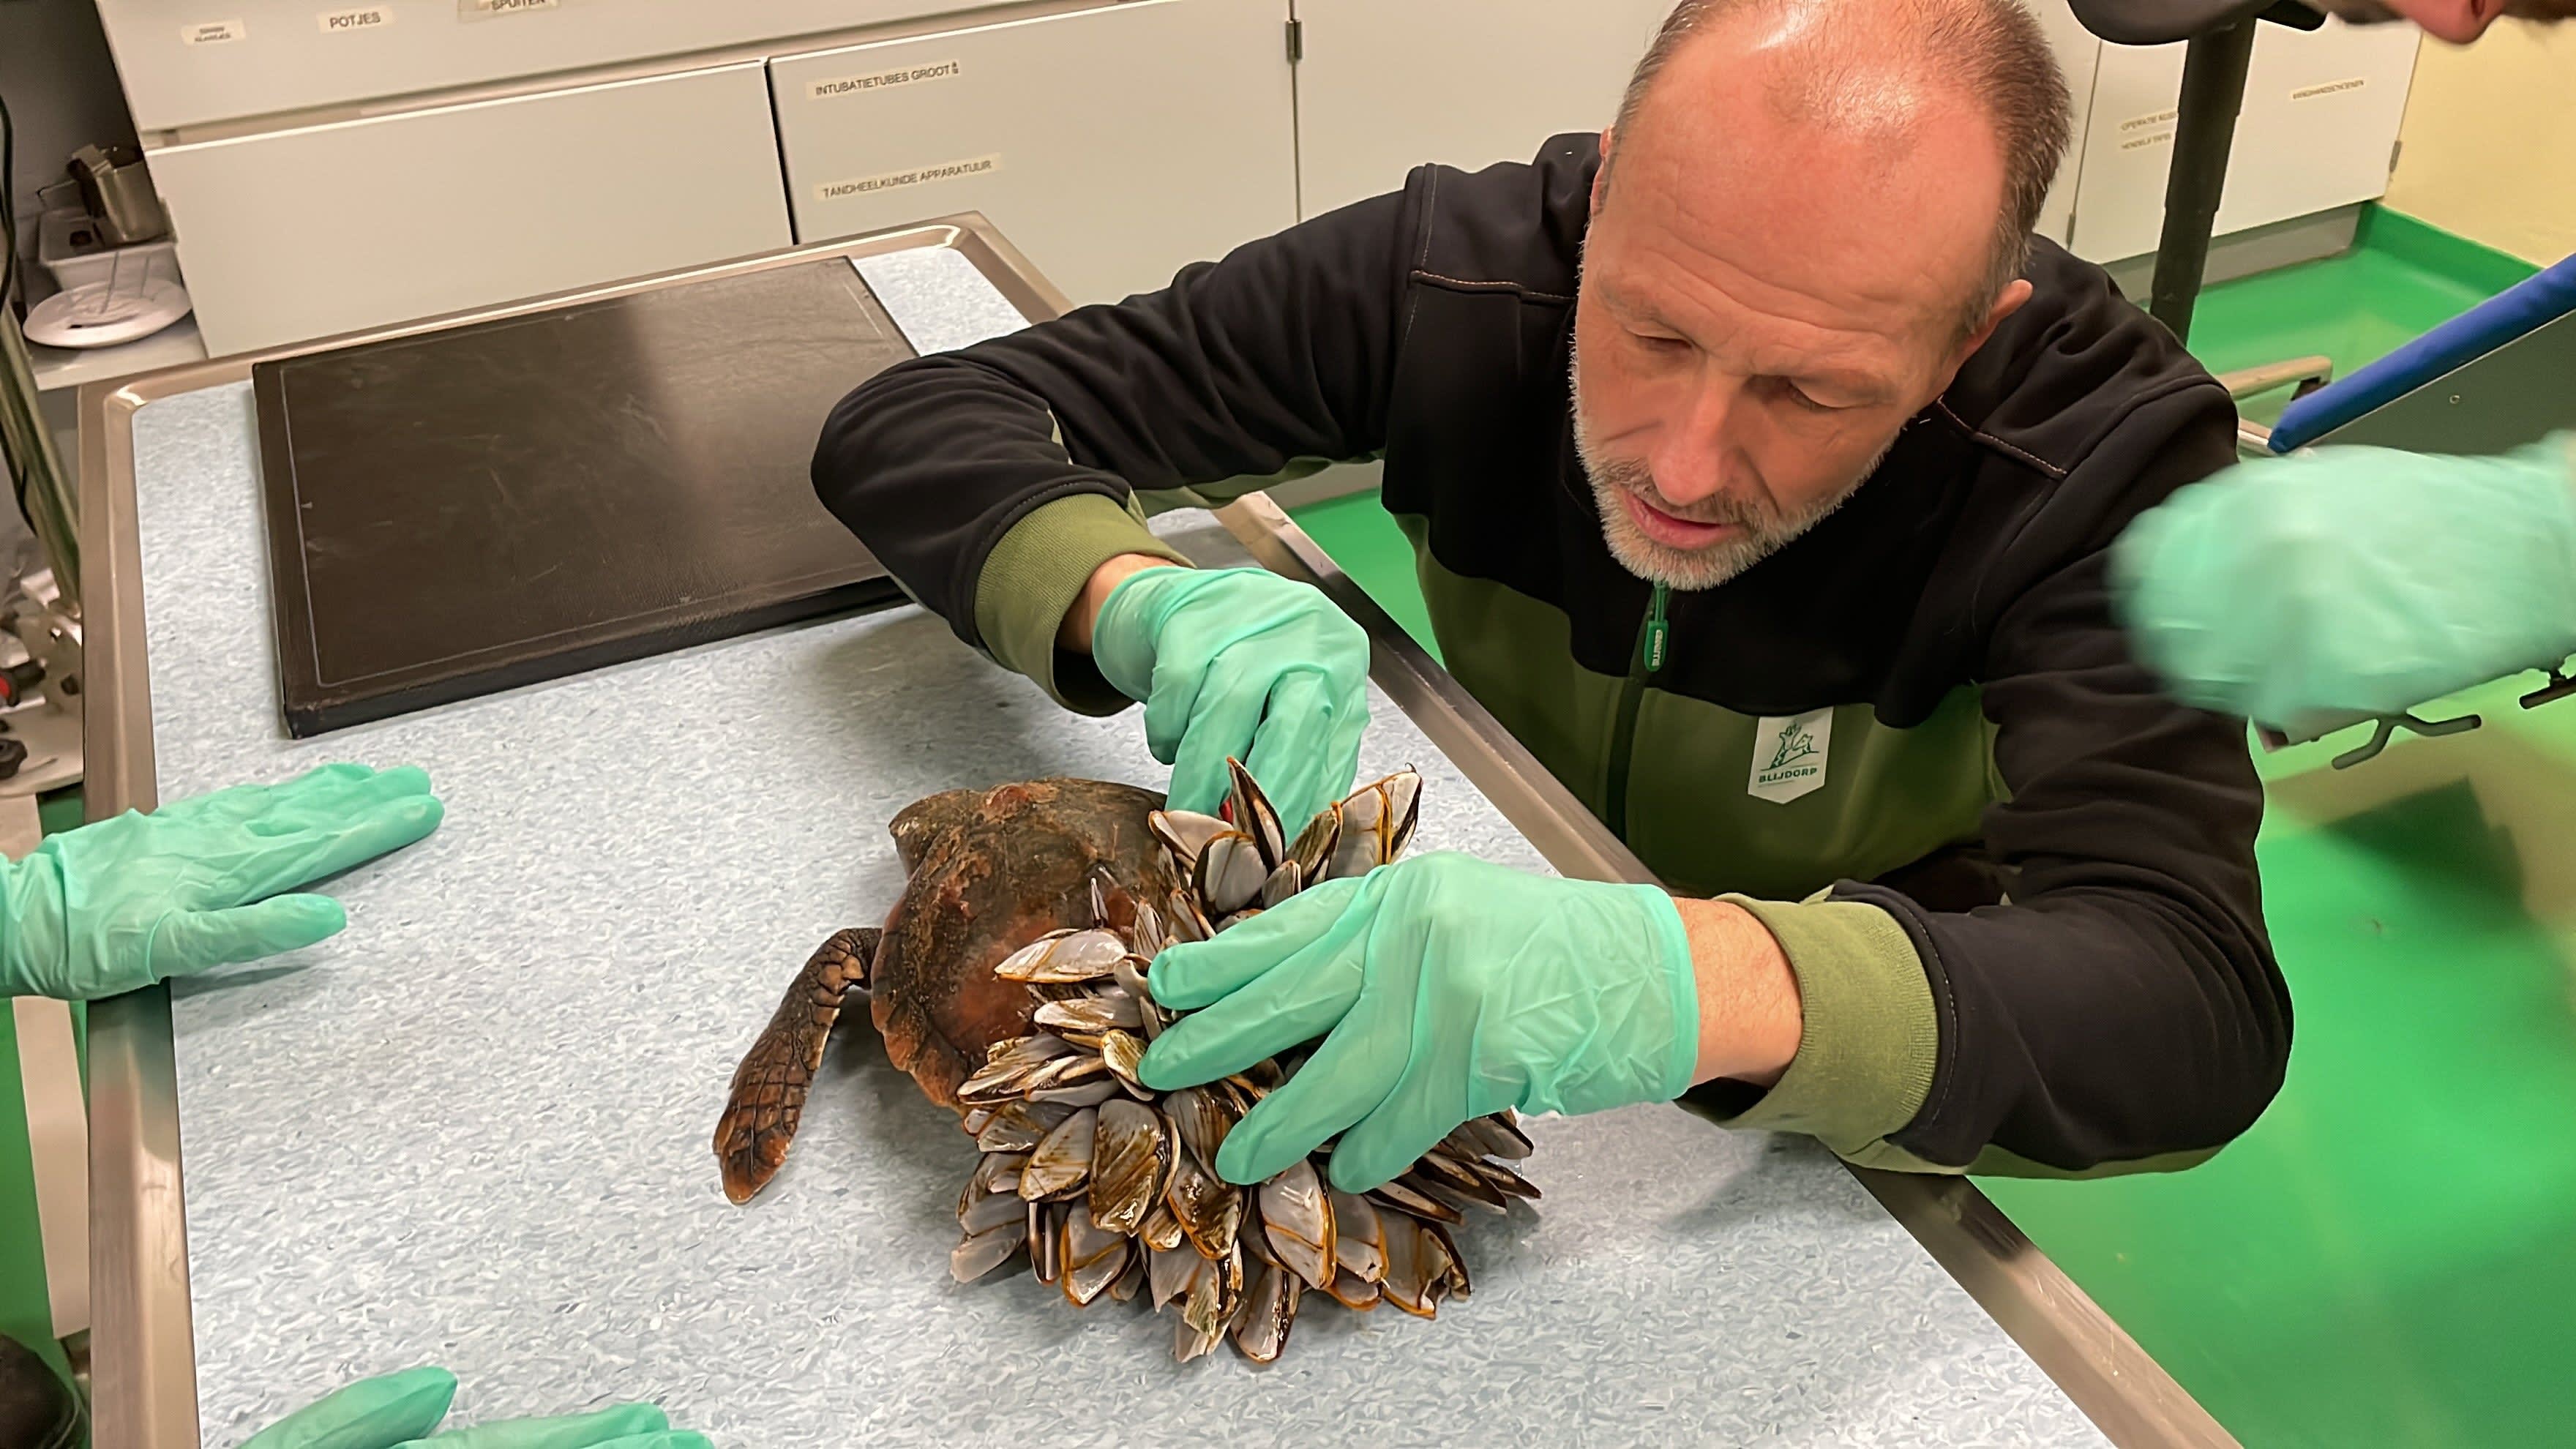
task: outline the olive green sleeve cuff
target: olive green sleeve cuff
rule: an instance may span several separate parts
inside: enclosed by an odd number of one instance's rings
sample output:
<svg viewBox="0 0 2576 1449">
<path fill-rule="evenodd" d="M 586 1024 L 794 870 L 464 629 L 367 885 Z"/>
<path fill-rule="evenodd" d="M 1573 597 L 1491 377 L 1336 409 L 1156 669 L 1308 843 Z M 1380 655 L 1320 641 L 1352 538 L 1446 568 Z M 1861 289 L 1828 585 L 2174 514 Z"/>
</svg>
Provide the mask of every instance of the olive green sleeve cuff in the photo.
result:
<svg viewBox="0 0 2576 1449">
<path fill-rule="evenodd" d="M 977 579 L 974 610 L 977 634 L 996 662 L 1037 682 L 1055 701 L 1076 712 L 1097 715 L 1113 714 L 1132 703 L 1103 680 L 1087 657 L 1058 649 L 1057 638 L 1065 616 L 1099 565 L 1121 554 L 1145 554 L 1186 566 L 1190 561 L 1151 532 L 1135 508 L 1098 493 L 1080 493 L 1050 501 L 1031 511 L 1006 531 L 987 556 Z"/>
<path fill-rule="evenodd" d="M 1862 1154 L 1912 1122 L 1929 1093 L 1937 1061 L 1938 1019 L 1927 975 L 1907 933 L 1893 917 L 1874 905 L 1818 898 L 1802 903 L 1766 902 L 1732 895 L 1722 898 L 1751 912 L 1780 943 L 1799 986 L 1803 1016 L 1803 1040 L 1780 1082 L 1746 1106 L 1741 1085 L 1707 1084 L 1685 1097 L 1684 1104 L 1729 1127 L 1797 1132 L 1815 1137 L 1844 1157 Z"/>
</svg>

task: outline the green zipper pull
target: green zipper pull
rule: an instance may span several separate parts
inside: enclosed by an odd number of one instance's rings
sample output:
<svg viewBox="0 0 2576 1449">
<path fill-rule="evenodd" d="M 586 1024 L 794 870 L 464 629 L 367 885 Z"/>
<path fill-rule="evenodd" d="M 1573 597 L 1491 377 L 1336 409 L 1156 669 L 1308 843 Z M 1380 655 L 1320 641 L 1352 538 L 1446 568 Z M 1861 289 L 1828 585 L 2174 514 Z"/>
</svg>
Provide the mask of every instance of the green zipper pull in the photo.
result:
<svg viewBox="0 0 2576 1449">
<path fill-rule="evenodd" d="M 1644 661 L 1647 672 L 1652 673 L 1661 670 L 1665 661 L 1670 630 L 1667 614 L 1668 587 L 1658 582 L 1653 589 L 1651 608 L 1644 635 Z"/>
</svg>

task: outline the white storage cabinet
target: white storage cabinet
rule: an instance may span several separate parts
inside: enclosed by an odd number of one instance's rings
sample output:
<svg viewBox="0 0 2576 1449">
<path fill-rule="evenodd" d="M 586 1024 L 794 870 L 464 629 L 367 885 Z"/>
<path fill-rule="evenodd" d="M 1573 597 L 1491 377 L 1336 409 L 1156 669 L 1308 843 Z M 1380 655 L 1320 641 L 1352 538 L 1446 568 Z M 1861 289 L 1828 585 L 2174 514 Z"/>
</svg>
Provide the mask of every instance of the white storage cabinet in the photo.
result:
<svg viewBox="0 0 2576 1449">
<path fill-rule="evenodd" d="M 1578 6 L 1551 0 L 1293 0 L 1303 35 L 1298 79 L 1303 207 L 1308 216 L 1394 188 L 1414 165 L 1433 160 L 1471 168 L 1497 161 L 1528 159 L 1551 134 L 1598 130 L 1613 119 L 1628 77 L 1671 7 L 1670 0 L 1606 0 Z M 2077 137 L 2035 230 L 2062 243 L 2072 234 L 2080 150 L 2102 48 L 2062 0 L 2023 0 L 2039 19 L 2069 79 Z"/>
<path fill-rule="evenodd" d="M 96 0 L 136 125 L 147 132 L 524 78 L 953 13 L 989 0 L 758 0 L 754 3 L 708 3 L 704 0 Z"/>
<path fill-rule="evenodd" d="M 2064 0 L 2022 0 L 2023 5 L 2036 16 L 2064 72 L 2071 99 L 2070 143 L 2033 229 L 2035 233 L 2064 245 L 2072 235 L 2083 148 L 2092 110 L 2102 43 L 2082 26 Z"/>
<path fill-rule="evenodd" d="M 1304 52 L 1297 73 L 1303 210 L 1309 216 L 1400 187 L 1413 167 L 1433 161 L 1473 169 L 1505 160 L 1529 161 L 1550 135 L 1597 131 L 1612 121 L 1629 75 L 1672 4 L 1664 0 L 1347 0 L 1293 0 Z"/>
<path fill-rule="evenodd" d="M 1293 97 L 1284 0 L 1130 0 L 1122 5 L 775 58 L 770 68 L 787 183 L 799 240 L 814 242 L 966 210 L 981 211 L 1075 302 L 1107 301 L 1164 286 L 1178 269 L 1294 223 L 1297 168 Z"/>
<path fill-rule="evenodd" d="M 964 0 L 781 0 L 712 9 L 676 0 L 385 0 L 307 10 L 299 0 L 229 0 L 201 15 L 198 0 L 100 0 L 210 350 L 222 353 L 348 331 L 969 210 L 982 210 L 1076 301 L 1108 300 L 1164 284 L 1179 267 L 1335 207 L 1392 189 L 1425 160 L 1470 167 L 1530 157 L 1548 135 L 1603 126 L 1669 0 L 1124 0 L 1086 5 L 976 6 Z M 2332 25 L 2314 34 L 2263 28 L 2218 229 L 2224 234 L 2368 201 L 2383 194 L 2418 42 L 2410 29 Z M 2081 29 L 2063 0 L 2030 0 L 2068 72 L 2079 135 L 2038 229 L 2100 262 L 2143 256 L 2158 238 L 2183 49 L 2106 47 Z M 614 62 L 750 35 L 722 60 L 514 82 L 510 93 L 444 101 L 405 93 Z M 223 119 L 352 98 L 362 104 L 257 120 Z M 779 38 L 835 28 L 836 44 Z"/>
<path fill-rule="evenodd" d="M 2385 194 L 2420 42 L 2410 26 L 2351 26 L 2331 20 L 2316 33 L 2260 26 L 2216 229 L 2219 236 L 2378 199 Z M 2152 253 L 2159 242 L 2185 48 L 2102 46 L 2074 204 L 2073 251 L 2095 261 L 2110 262 Z"/>
<path fill-rule="evenodd" d="M 743 64 L 159 149 L 149 155 L 208 351 L 219 355 L 346 332 L 788 246 L 792 239 L 780 184 L 763 66 Z"/>
</svg>

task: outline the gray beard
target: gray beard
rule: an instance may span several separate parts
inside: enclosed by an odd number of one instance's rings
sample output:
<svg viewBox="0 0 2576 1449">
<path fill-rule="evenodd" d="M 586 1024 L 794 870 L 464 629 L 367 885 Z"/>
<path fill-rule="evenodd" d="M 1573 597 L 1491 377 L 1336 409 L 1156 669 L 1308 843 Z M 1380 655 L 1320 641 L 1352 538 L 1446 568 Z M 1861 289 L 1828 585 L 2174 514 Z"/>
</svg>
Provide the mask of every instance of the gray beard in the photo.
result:
<svg viewBox="0 0 2576 1449">
<path fill-rule="evenodd" d="M 1679 549 L 1646 536 L 1620 501 L 1620 494 L 1639 494 L 1651 502 L 1659 498 L 1649 466 L 1639 461 L 1602 459 L 1594 445 L 1577 381 L 1573 390 L 1575 439 L 1578 457 L 1592 486 L 1607 546 L 1621 566 L 1646 581 L 1682 591 L 1703 591 L 1723 586 L 1804 534 L 1844 504 L 1875 471 L 1895 442 L 1893 436 L 1854 478 L 1801 511 L 1787 514 L 1720 494 L 1685 509 L 1663 509 L 1692 522 L 1729 525 L 1741 530 L 1740 535 L 1703 549 Z"/>
</svg>

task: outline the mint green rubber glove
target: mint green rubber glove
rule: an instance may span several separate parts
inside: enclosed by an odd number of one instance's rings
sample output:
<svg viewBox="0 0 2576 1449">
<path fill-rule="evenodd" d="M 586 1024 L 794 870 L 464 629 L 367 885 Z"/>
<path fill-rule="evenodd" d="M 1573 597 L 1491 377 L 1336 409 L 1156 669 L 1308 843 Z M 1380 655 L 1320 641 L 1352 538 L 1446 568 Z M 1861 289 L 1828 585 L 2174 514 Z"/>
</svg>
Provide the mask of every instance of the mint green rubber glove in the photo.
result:
<svg viewBox="0 0 2576 1449">
<path fill-rule="evenodd" d="M 1689 1086 L 1698 1051 L 1697 981 L 1684 925 L 1673 902 L 1657 888 L 1533 877 L 1456 854 L 1430 854 L 1317 886 L 1202 943 L 1169 946 L 1152 965 L 1148 986 L 1162 1004 L 1193 1012 L 1163 1031 L 1139 1066 L 1145 1084 L 1165 1091 L 1213 1080 L 1323 1035 L 1324 1040 L 1294 1077 L 1255 1106 L 1223 1140 L 1215 1167 L 1226 1180 L 1245 1185 L 1273 1176 L 1338 1134 L 1328 1176 L 1337 1189 L 1362 1192 L 1397 1176 L 1462 1122 L 1503 1109 L 1576 1114 L 1675 1098 Z"/>
<path fill-rule="evenodd" d="M 358 765 L 332 765 L 280 785 L 235 787 L 50 836 L 21 862 L 0 864 L 0 995 L 35 994 L 80 1000 L 116 995 L 177 975 L 308 946 L 340 932 L 347 920 L 340 903 L 326 896 L 288 893 L 429 835 L 443 814 L 423 771 L 407 767 L 380 773 Z"/>
<path fill-rule="evenodd" d="M 2576 435 L 2563 435 L 2499 458 L 2440 457 L 2344 446 L 2241 464 L 2180 492 L 2133 523 L 2111 553 L 2114 601 L 2141 657 L 2182 701 L 2278 726 L 2339 713 L 2391 714 L 2517 671 L 2556 664 L 2576 649 Z"/>
<path fill-rule="evenodd" d="M 422 1367 L 359 1381 L 291 1415 L 246 1441 L 240 1449 L 493 1449 L 713 1449 L 703 1434 L 670 1430 L 665 1413 L 649 1404 L 624 1404 L 584 1415 L 500 1422 L 435 1434 L 449 1409 L 458 1383 L 444 1368 Z"/>
<path fill-rule="evenodd" d="M 1166 567 L 1141 570 L 1115 587 L 1094 622 L 1092 656 L 1106 681 L 1144 705 L 1148 745 L 1157 759 L 1174 767 L 1169 799 L 1174 808 L 1215 814 L 1229 787 L 1227 758 L 1241 759 L 1283 821 L 1303 822 L 1346 795 L 1356 776 L 1359 746 L 1367 724 L 1367 634 L 1314 588 L 1255 568 L 1213 571 Z"/>
</svg>

